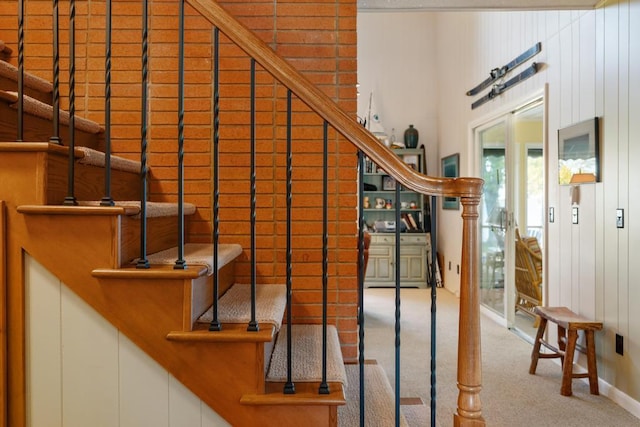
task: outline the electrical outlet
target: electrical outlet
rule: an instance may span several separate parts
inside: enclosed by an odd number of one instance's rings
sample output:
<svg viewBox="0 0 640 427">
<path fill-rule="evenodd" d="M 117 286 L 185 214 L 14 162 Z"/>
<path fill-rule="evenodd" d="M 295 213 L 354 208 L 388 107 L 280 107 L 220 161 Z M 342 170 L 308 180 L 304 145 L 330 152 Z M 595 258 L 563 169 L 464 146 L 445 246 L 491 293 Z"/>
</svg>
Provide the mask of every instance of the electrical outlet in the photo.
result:
<svg viewBox="0 0 640 427">
<path fill-rule="evenodd" d="M 616 210 L 616 227 L 619 228 L 624 228 L 624 209 L 619 208 L 617 209 Z"/>
<path fill-rule="evenodd" d="M 624 351 L 623 336 L 616 334 L 615 349 L 616 353 L 620 355 L 623 355 Z"/>
<path fill-rule="evenodd" d="M 578 218 L 578 208 L 579 207 L 576 206 L 572 207 L 572 224 L 577 224 L 579 223 Z"/>
</svg>

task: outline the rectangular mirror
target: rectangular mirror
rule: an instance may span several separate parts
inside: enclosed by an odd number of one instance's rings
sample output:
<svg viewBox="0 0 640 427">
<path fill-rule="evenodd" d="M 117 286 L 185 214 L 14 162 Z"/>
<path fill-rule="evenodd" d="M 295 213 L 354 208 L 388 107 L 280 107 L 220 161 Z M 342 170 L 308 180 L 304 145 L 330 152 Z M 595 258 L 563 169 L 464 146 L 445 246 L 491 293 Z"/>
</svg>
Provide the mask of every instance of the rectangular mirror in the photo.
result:
<svg viewBox="0 0 640 427">
<path fill-rule="evenodd" d="M 559 151 L 558 152 L 558 170 L 559 184 L 563 185 L 598 182 L 600 181 L 599 128 L 599 124 L 598 117 L 593 118 L 558 130 Z"/>
</svg>

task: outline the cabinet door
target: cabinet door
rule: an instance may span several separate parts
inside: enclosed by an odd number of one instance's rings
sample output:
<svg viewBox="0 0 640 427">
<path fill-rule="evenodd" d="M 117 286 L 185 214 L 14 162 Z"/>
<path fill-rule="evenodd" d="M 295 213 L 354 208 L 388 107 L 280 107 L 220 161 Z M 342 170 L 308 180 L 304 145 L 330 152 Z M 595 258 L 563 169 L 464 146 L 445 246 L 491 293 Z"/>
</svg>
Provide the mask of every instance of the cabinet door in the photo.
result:
<svg viewBox="0 0 640 427">
<path fill-rule="evenodd" d="M 386 282 L 394 280 L 393 257 L 393 245 L 383 244 L 372 244 L 369 249 L 369 257 L 365 280 L 373 282 Z"/>
<path fill-rule="evenodd" d="M 426 252 L 426 247 L 422 245 L 406 245 L 401 247 L 400 270 L 400 274 L 402 282 L 409 281 L 414 281 L 424 283 L 426 284 L 426 270 L 425 266 Z"/>
</svg>

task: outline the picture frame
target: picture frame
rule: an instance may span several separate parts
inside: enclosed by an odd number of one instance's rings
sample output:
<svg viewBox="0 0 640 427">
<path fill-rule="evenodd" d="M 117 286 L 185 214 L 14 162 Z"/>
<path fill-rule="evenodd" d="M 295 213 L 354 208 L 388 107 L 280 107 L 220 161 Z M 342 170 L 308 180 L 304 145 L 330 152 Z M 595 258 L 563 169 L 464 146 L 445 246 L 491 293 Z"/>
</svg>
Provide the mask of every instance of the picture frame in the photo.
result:
<svg viewBox="0 0 640 427">
<path fill-rule="evenodd" d="M 442 176 L 451 178 L 455 178 L 459 176 L 459 152 L 442 158 L 441 163 L 441 168 Z M 459 210 L 460 206 L 460 201 L 458 197 L 442 197 L 442 209 Z"/>
<path fill-rule="evenodd" d="M 396 189 L 396 181 L 393 177 L 389 176 L 383 176 L 382 181 L 382 190 L 387 191 L 392 191 Z"/>
<path fill-rule="evenodd" d="M 600 152 L 599 121 L 598 116 L 558 130 L 558 181 L 560 185 L 570 185 L 600 182 Z"/>
</svg>

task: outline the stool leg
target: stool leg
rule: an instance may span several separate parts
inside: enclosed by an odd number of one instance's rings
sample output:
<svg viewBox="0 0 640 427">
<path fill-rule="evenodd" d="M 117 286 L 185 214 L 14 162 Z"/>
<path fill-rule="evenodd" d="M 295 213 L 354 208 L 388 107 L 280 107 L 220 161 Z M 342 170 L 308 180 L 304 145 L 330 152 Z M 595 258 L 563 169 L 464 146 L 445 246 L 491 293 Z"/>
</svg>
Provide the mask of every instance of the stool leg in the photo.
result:
<svg viewBox="0 0 640 427">
<path fill-rule="evenodd" d="M 594 330 L 586 330 L 585 333 L 586 337 L 587 351 L 588 371 L 588 375 L 590 387 L 590 393 L 595 395 L 599 394 L 598 378 L 597 373 L 597 366 L 595 346 L 594 337 Z"/>
<path fill-rule="evenodd" d="M 565 328 L 559 325 L 557 327 L 557 336 L 558 350 L 559 348 L 560 352 L 561 365 L 565 364 L 564 363 L 564 355 L 566 348 L 567 337 Z"/>
<path fill-rule="evenodd" d="M 540 318 L 540 321 L 535 340 L 534 345 L 531 356 L 531 362 L 529 372 L 532 375 L 534 375 L 536 370 L 540 352 L 541 342 L 546 328 L 547 322 L 547 318 Z"/>
<path fill-rule="evenodd" d="M 578 333 L 576 329 L 569 329 L 567 338 L 566 347 L 563 364 L 563 370 L 561 390 L 561 395 L 568 396 L 572 395 L 573 362 Z"/>
</svg>

